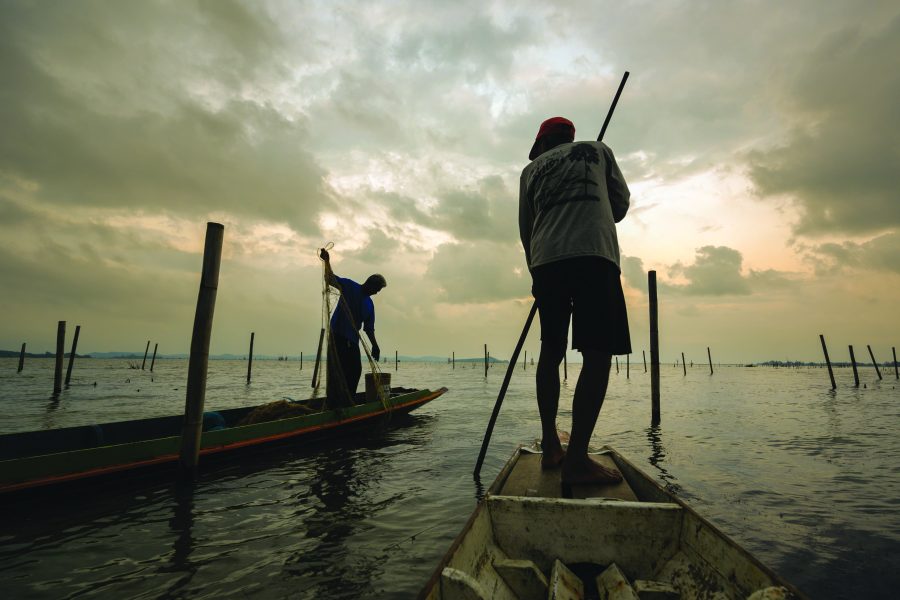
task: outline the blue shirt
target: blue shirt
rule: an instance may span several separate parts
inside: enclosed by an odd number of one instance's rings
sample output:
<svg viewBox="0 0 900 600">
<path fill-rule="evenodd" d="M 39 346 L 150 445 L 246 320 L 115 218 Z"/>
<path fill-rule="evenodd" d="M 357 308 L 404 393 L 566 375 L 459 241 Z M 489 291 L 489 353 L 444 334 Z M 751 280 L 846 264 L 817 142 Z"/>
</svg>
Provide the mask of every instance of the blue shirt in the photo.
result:
<svg viewBox="0 0 900 600">
<path fill-rule="evenodd" d="M 374 323 L 375 319 L 374 306 L 371 297 L 363 293 L 362 286 L 351 279 L 336 277 L 342 293 L 340 301 L 331 318 L 331 328 L 334 333 L 349 341 L 358 343 L 360 328 L 374 336 Z"/>
</svg>

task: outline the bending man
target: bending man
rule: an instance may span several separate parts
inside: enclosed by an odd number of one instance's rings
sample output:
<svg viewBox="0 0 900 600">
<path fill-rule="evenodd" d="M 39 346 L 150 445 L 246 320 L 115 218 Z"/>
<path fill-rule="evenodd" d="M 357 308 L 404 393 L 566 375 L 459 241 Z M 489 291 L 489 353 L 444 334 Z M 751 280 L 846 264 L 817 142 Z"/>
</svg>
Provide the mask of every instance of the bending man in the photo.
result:
<svg viewBox="0 0 900 600">
<path fill-rule="evenodd" d="M 543 468 L 562 466 L 562 480 L 567 483 L 609 483 L 621 480 L 621 475 L 589 458 L 587 450 L 608 386 L 611 355 L 631 353 L 626 308 L 620 278 L 619 251 L 615 224 L 624 218 L 628 209 L 630 193 L 610 148 L 601 142 L 574 142 L 574 125 L 565 118 L 555 117 L 542 122 L 529 156 L 532 162 L 523 169 L 520 182 L 519 219 L 520 235 L 533 281 L 532 291 L 538 306 L 541 329 L 541 352 L 536 376 L 537 398 L 542 426 Z M 584 361 L 573 398 L 573 421 L 567 455 L 563 452 L 556 428 L 560 386 L 559 367 L 567 348 L 570 315 L 572 319 L 573 348 L 581 352 Z"/>
<path fill-rule="evenodd" d="M 377 361 L 380 357 L 380 349 L 375 337 L 374 326 L 375 319 L 374 304 L 371 297 L 386 287 L 386 280 L 381 274 L 373 274 L 361 285 L 353 280 L 336 276 L 331 268 L 329 253 L 324 249 L 319 252 L 325 263 L 325 276 L 328 284 L 341 292 L 341 297 L 330 321 L 331 333 L 331 341 L 328 348 L 327 375 L 327 395 L 329 407 L 351 406 L 361 375 L 362 368 L 359 344 L 359 330 L 363 328 L 371 344 L 371 355 Z"/>
</svg>

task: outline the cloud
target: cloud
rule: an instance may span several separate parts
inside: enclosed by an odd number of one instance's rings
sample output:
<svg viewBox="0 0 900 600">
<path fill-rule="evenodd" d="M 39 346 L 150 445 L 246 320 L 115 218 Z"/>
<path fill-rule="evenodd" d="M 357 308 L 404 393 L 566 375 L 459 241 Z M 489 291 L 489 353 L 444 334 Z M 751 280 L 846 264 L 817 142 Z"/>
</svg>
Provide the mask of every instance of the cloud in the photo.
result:
<svg viewBox="0 0 900 600">
<path fill-rule="evenodd" d="M 482 243 L 478 244 L 465 243 L 461 244 L 444 244 L 436 251 L 426 275 L 441 290 L 437 299 L 450 303 L 487 303 L 525 297 L 530 294 L 531 279 L 525 267 L 524 256 L 517 244 Z"/>
<path fill-rule="evenodd" d="M 696 250 L 695 261 L 691 264 L 675 263 L 669 269 L 669 277 L 685 278 L 688 283 L 682 284 L 667 282 L 661 283 L 660 287 L 672 292 L 679 293 L 689 296 L 737 296 L 748 295 L 764 290 L 768 291 L 790 287 L 796 280 L 791 274 L 771 269 L 763 270 L 751 270 L 746 276 L 742 272 L 743 255 L 737 250 L 724 246 L 704 246 Z M 635 271 L 631 277 L 637 277 L 635 265 L 630 265 L 630 269 Z"/>
<path fill-rule="evenodd" d="M 862 243 L 849 241 L 840 243 L 831 242 L 815 246 L 811 250 L 819 274 L 833 273 L 849 269 L 859 269 L 900 273 L 900 264 L 897 259 L 900 255 L 900 235 L 896 232 L 891 232 Z"/>
<path fill-rule="evenodd" d="M 307 136 L 303 120 L 287 118 L 271 106 L 242 93 L 242 86 L 262 85 L 279 73 L 279 32 L 270 20 L 237 4 L 213 2 L 190 9 L 138 6 L 78 5 L 7 5 L 0 29 L 0 72 L 4 73 L 3 109 L 0 113 L 0 171 L 33 184 L 33 198 L 49 204 L 107 207 L 129 207 L 203 217 L 212 210 L 285 222 L 299 231 L 314 232 L 316 214 L 333 201 L 322 170 L 305 147 Z M 184 29 L 185 23 L 195 26 L 201 35 L 177 38 L 173 34 Z"/>
<path fill-rule="evenodd" d="M 900 130 L 900 60 L 900 15 L 870 31 L 855 25 L 842 28 L 830 34 L 810 52 L 797 58 L 798 67 L 783 99 L 792 127 L 786 143 L 776 149 L 750 153 L 751 176 L 761 195 L 789 195 L 795 198 L 802 210 L 802 216 L 796 227 L 797 233 L 812 235 L 840 232 L 857 234 L 882 231 L 900 225 L 900 205 L 897 194 L 900 187 L 900 143 L 895 132 Z"/>
</svg>

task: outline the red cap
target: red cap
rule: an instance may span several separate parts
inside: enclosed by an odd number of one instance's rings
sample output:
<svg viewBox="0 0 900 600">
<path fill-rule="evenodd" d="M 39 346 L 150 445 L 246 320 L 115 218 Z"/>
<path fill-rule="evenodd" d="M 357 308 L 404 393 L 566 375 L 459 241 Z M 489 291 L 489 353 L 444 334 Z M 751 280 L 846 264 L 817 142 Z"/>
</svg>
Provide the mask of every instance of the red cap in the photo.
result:
<svg viewBox="0 0 900 600">
<path fill-rule="evenodd" d="M 537 157 L 537 146 L 540 139 L 547 134 L 558 133 L 569 133 L 574 141 L 575 128 L 573 123 L 569 120 L 563 117 L 552 117 L 542 122 L 529 155 L 529 159 L 532 160 Z"/>
</svg>

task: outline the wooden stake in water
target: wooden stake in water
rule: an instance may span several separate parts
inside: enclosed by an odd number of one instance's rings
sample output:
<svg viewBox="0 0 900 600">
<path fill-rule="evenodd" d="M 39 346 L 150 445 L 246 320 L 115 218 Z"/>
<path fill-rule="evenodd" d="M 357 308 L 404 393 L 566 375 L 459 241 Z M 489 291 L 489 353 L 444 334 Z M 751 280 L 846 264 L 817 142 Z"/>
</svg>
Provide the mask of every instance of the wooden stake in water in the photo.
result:
<svg viewBox="0 0 900 600">
<path fill-rule="evenodd" d="M 399 351 L 395 350 L 395 372 L 398 371 L 399 363 L 398 352 Z"/>
<path fill-rule="evenodd" d="M 644 372 L 647 373 L 646 350 L 642 350 Z"/>
<path fill-rule="evenodd" d="M 158 349 L 158 343 L 154 343 L 154 351 L 152 356 L 151 363 L 150 371 L 151 373 L 154 371 L 155 361 Z"/>
<path fill-rule="evenodd" d="M 872 350 L 870 345 L 867 345 L 868 351 L 870 355 L 872 362 L 877 374 L 879 380 L 882 380 L 882 376 L 877 362 L 875 358 Z"/>
<path fill-rule="evenodd" d="M 325 332 L 325 328 L 321 328 L 320 334 L 314 367 L 314 370 L 312 378 L 312 387 L 316 388 L 318 384 L 318 380 L 317 379 L 320 367 L 322 349 Z"/>
<path fill-rule="evenodd" d="M 626 378 L 630 380 L 630 354 L 629 354 L 627 355 L 626 356 Z"/>
<path fill-rule="evenodd" d="M 618 375 L 619 371 L 619 368 L 618 359 L 616 355 L 614 358 L 615 360 L 616 372 Z"/>
<path fill-rule="evenodd" d="M 484 372 L 485 378 L 487 377 L 488 373 L 488 355 L 487 344 L 484 344 Z"/>
<path fill-rule="evenodd" d="M 900 371 L 898 371 L 898 365 L 895 347 L 892 347 L 893 360 L 895 371 L 895 377 L 896 379 L 900 379 Z M 24 343 L 23 345 L 23 351 L 24 349 Z"/>
<path fill-rule="evenodd" d="M 301 350 L 300 355 L 300 366 L 299 368 L 302 372 L 303 366 L 303 353 Z"/>
<path fill-rule="evenodd" d="M 832 386 L 832 389 L 836 389 L 836 385 L 831 364 L 828 353 L 826 343 L 824 339 L 824 335 L 820 333 L 820 339 L 828 370 Z"/>
<path fill-rule="evenodd" d="M 19 373 L 23 370 L 24 366 L 25 353 L 26 347 L 26 343 L 22 343 L 19 360 L 18 365 L 17 373 Z"/>
<path fill-rule="evenodd" d="M 251 378 L 253 355 L 253 348 L 254 344 L 255 332 L 251 332 L 250 344 L 248 358 L 248 365 L 247 376 L 246 380 L 248 384 L 251 382 Z"/>
<path fill-rule="evenodd" d="M 708 358 L 709 362 L 710 371 L 710 375 L 714 375 L 713 369 L 713 365 L 711 359 L 711 352 L 709 347 L 707 347 Z"/>
<path fill-rule="evenodd" d="M 651 360 L 651 392 L 652 410 L 651 425 L 659 425 L 661 416 L 660 413 L 660 380 L 658 320 L 658 309 L 656 275 L 656 271 L 648 271 L 649 312 L 650 328 Z"/>
<path fill-rule="evenodd" d="M 58 395 L 62 390 L 62 372 L 64 352 L 65 333 L 66 327 L 66 321 L 59 321 L 58 324 L 55 363 L 53 395 Z"/>
<path fill-rule="evenodd" d="M 685 361 L 684 354 L 682 351 L 681 356 L 681 360 L 683 368 L 684 376 L 686 376 L 686 369 L 687 367 Z"/>
<path fill-rule="evenodd" d="M 74 360 L 76 353 L 78 340 L 80 332 L 80 325 L 77 325 L 73 339 L 72 347 L 69 358 L 65 380 L 65 386 L 68 387 L 70 382 L 73 366 Z"/>
<path fill-rule="evenodd" d="M 187 380 L 185 411 L 181 435 L 179 465 L 182 477 L 193 480 L 196 475 L 201 439 L 211 333 L 217 292 L 224 228 L 220 223 L 208 223 L 207 227 L 200 284 L 193 328 Z"/>
<path fill-rule="evenodd" d="M 527 360 L 527 350 L 525 350 L 523 356 L 523 371 L 526 370 Z"/>
<path fill-rule="evenodd" d="M 456 370 L 455 369 L 455 351 L 453 351 L 452 354 L 452 369 Z"/>
<path fill-rule="evenodd" d="M 565 354 L 564 353 L 564 358 L 563 362 L 564 366 L 564 381 L 567 381 L 567 358 Z"/>
<path fill-rule="evenodd" d="M 141 370 L 144 370 L 145 368 L 146 359 L 149 351 L 150 340 L 148 340 L 146 345 L 145 352 L 142 363 Z"/>
<path fill-rule="evenodd" d="M 854 378 L 855 383 L 855 387 L 859 387 L 859 379 L 856 360 L 855 359 L 854 350 L 852 345 L 848 345 L 851 361 Z"/>
</svg>

